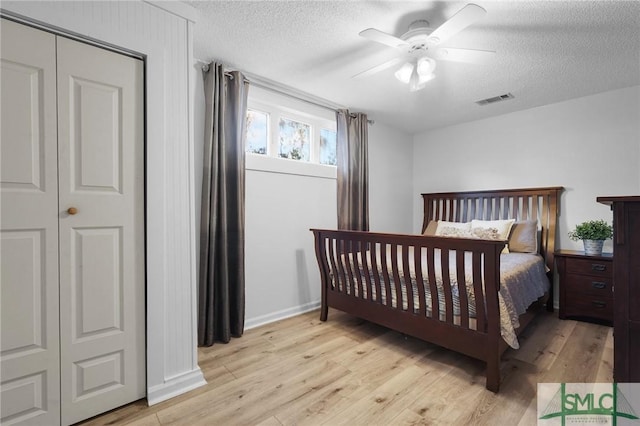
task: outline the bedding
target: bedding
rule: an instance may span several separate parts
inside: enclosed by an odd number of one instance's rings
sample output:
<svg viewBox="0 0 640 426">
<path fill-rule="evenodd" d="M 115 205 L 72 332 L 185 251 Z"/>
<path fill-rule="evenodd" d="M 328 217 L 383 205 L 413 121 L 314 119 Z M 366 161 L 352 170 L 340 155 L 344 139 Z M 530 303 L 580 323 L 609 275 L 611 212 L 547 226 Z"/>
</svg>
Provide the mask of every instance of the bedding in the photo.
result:
<svg viewBox="0 0 640 426">
<path fill-rule="evenodd" d="M 547 292 L 550 285 L 546 273 L 543 259 L 539 254 L 519 253 L 502 253 L 501 260 L 499 300 L 501 336 L 510 347 L 518 349 L 519 345 L 515 331 L 519 326 L 519 316 L 525 312 L 529 306 Z M 353 271 L 358 271 L 363 278 L 366 270 L 369 271 L 369 278 L 373 283 L 375 275 L 383 276 L 382 263 L 379 250 L 377 250 L 376 257 L 377 272 L 372 269 L 371 253 L 367 251 L 365 256 L 366 268 L 360 253 L 355 256 L 349 254 L 349 264 Z M 455 252 L 450 255 L 449 273 L 453 306 L 454 322 L 459 325 L 460 303 Z M 475 318 L 476 310 L 473 281 L 472 283 L 471 253 L 467 252 L 465 256 L 465 274 L 464 280 L 467 295 L 469 316 Z M 444 320 L 446 309 L 443 287 L 442 271 L 437 267 L 435 271 L 440 320 Z M 414 262 L 409 262 L 408 268 L 411 277 L 414 311 L 418 312 L 419 303 L 418 289 L 414 267 Z M 427 316 L 432 317 L 432 301 L 430 288 L 425 278 L 425 297 Z M 402 272 L 398 272 L 400 279 L 402 293 L 401 297 L 403 310 L 408 310 L 407 291 Z M 340 280 L 333 279 L 333 285 L 359 298 L 358 286 L 344 288 Z M 387 270 L 404 271 L 403 265 L 392 265 L 391 255 L 388 253 L 386 262 Z M 395 290 L 391 291 L 391 306 L 397 308 L 398 304 Z M 440 265 L 440 250 L 434 249 L 434 264 Z M 376 287 L 372 286 L 371 300 L 377 301 Z M 408 247 L 408 259 L 414 259 L 413 247 Z M 381 303 L 387 305 L 385 290 L 381 292 Z M 390 288 L 396 290 L 392 274 L 390 274 Z M 428 270 L 423 266 L 422 277 L 428 277 Z M 367 298 L 367 289 L 364 285 L 362 298 Z M 423 260 L 421 264 L 426 265 L 426 254 L 422 253 Z M 475 323 L 471 322 L 469 326 L 475 330 Z"/>
</svg>

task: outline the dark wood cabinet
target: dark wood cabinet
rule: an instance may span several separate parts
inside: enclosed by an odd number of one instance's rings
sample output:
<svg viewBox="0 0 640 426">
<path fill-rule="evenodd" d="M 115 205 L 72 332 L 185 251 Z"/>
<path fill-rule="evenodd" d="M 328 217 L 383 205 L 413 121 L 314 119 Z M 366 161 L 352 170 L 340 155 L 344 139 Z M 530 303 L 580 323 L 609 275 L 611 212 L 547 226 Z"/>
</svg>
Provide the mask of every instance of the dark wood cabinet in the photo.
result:
<svg viewBox="0 0 640 426">
<path fill-rule="evenodd" d="M 640 196 L 625 196 L 623 197 L 598 197 L 596 201 L 611 206 L 613 213 L 614 237 L 613 281 L 614 285 L 614 382 L 640 382 Z"/>
<path fill-rule="evenodd" d="M 554 253 L 559 274 L 559 317 L 563 319 L 567 318 L 584 319 L 595 319 L 611 323 L 613 322 L 613 308 L 614 304 L 613 293 L 613 259 L 611 254 L 604 254 L 600 256 L 586 256 L 583 252 L 567 250 L 560 250 Z"/>
</svg>

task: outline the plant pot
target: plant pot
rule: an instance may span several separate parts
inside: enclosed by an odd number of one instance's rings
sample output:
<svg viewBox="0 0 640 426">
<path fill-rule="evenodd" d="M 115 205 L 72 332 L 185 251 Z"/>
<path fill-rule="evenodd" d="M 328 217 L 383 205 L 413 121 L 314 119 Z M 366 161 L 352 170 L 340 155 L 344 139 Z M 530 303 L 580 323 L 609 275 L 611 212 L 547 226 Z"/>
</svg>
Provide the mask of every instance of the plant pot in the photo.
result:
<svg viewBox="0 0 640 426">
<path fill-rule="evenodd" d="M 583 240 L 585 254 L 593 256 L 600 256 L 602 253 L 604 240 Z"/>
</svg>

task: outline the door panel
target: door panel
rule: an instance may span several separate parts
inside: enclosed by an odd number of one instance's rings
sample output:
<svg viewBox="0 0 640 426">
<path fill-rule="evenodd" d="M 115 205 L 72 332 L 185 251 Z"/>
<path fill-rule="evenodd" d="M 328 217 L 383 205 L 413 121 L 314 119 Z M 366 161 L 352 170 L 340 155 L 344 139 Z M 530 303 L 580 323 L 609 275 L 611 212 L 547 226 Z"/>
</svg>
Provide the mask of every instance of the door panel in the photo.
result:
<svg viewBox="0 0 640 426">
<path fill-rule="evenodd" d="M 144 274 L 143 86 L 142 61 L 63 38 L 58 37 L 58 121 L 60 232 L 60 312 L 62 395 L 62 423 L 72 423 L 144 397 L 145 393 Z M 78 209 L 75 214 L 66 213 L 69 206 Z"/>
<path fill-rule="evenodd" d="M 0 270 L 1 327 L 0 378 L 1 401 L 0 424 L 53 425 L 60 421 L 60 403 L 58 277 L 58 201 L 57 182 L 55 36 L 3 19 L 0 27 L 1 37 L 1 77 L 0 202 Z"/>
<path fill-rule="evenodd" d="M 100 228 L 96 229 L 75 229 L 75 238 L 71 240 L 72 271 L 71 278 L 71 296 L 74 307 L 72 314 L 72 327 L 74 331 L 73 337 L 75 341 L 90 340 L 107 334 L 122 333 L 124 316 L 122 270 L 122 228 Z M 96 263 L 94 259 L 101 259 Z"/>
<path fill-rule="evenodd" d="M 70 152 L 71 179 L 74 185 L 73 191 L 99 191 L 120 193 L 122 176 L 122 139 L 119 134 L 122 129 L 121 117 L 122 113 L 122 100 L 120 88 L 71 76 L 72 84 L 70 84 L 73 113 L 70 118 L 70 132 L 73 148 Z"/>
<path fill-rule="evenodd" d="M 47 295 L 46 286 L 47 282 L 44 276 L 44 267 L 45 251 L 43 246 L 44 240 L 44 230 L 19 230 L 17 231 L 3 231 L 1 238 L 1 249 L 3 260 L 2 271 L 3 291 L 8 297 L 2 299 L 1 305 L 3 317 L 10 320 L 3 321 L 1 326 L 2 334 L 0 345 L 2 352 L 5 356 L 41 350 L 46 347 L 45 341 L 47 324 L 43 315 L 45 299 Z"/>
<path fill-rule="evenodd" d="M 41 100 L 44 90 L 42 76 L 44 69 L 14 62 L 7 59 L 2 60 L 3 101 L 2 122 L 15 125 L 2 126 L 3 150 L 11 154 L 2 157 L 0 172 L 3 187 L 30 191 L 40 191 L 44 189 L 44 158 L 39 157 L 44 150 L 44 141 L 42 123 L 42 109 Z"/>
</svg>

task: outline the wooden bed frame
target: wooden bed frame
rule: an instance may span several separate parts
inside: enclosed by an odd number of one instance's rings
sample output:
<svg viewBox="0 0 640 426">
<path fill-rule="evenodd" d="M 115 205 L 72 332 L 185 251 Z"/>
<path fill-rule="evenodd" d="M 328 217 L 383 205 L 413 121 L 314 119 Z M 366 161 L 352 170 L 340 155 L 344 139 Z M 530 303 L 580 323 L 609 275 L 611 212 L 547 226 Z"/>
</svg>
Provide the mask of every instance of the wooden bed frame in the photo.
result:
<svg viewBox="0 0 640 426">
<path fill-rule="evenodd" d="M 500 335 L 498 291 L 500 287 L 500 254 L 507 241 L 476 240 L 472 239 L 351 231 L 312 229 L 322 285 L 321 320 L 326 322 L 329 306 L 367 320 L 486 362 L 486 388 L 498 393 L 500 382 L 499 366 L 501 354 L 509 347 Z M 513 218 L 517 220 L 537 220 L 539 225 L 540 253 L 544 258 L 551 284 L 557 218 L 559 211 L 559 197 L 562 187 L 422 194 L 424 205 L 423 232 L 431 219 L 466 223 L 472 219 L 489 220 Z M 448 266 L 450 257 L 456 256 L 457 274 L 464 274 L 465 260 L 473 269 L 473 285 L 475 296 L 475 319 L 469 313 L 466 285 L 458 286 L 460 312 L 454 316 L 451 278 Z M 551 290 L 520 317 L 520 326 L 516 332 L 521 332 L 546 300 L 548 310 L 553 311 L 553 297 Z M 444 296 L 444 313 L 439 308 L 438 291 L 434 283 L 434 249 L 440 249 L 442 268 L 442 287 L 441 292 Z M 409 269 L 415 271 L 418 302 L 416 307 Z M 430 288 L 432 312 L 428 311 L 424 288 Z M 423 277 L 421 271 L 427 269 L 429 276 Z M 375 259 L 391 259 L 388 263 Z M 402 286 L 406 294 L 403 300 Z"/>
</svg>

